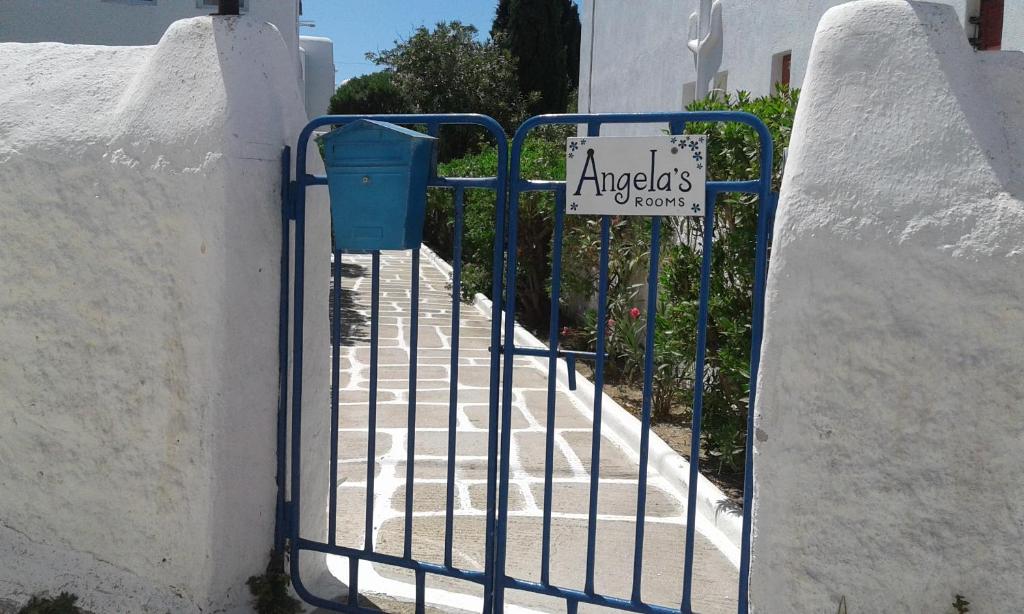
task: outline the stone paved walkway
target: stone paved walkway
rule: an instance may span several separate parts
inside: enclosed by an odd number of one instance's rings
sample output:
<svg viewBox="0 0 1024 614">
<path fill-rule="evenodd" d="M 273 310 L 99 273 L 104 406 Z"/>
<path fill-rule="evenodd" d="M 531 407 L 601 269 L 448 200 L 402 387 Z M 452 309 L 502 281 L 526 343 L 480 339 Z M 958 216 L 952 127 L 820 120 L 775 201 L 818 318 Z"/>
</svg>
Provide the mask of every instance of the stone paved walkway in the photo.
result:
<svg viewBox="0 0 1024 614">
<path fill-rule="evenodd" d="M 421 260 L 414 496 L 413 555 L 420 560 L 443 563 L 451 353 L 451 302 L 448 276 L 425 255 Z M 382 254 L 379 365 L 373 541 L 376 551 L 401 556 L 404 537 L 404 494 L 407 435 L 411 257 L 407 252 Z M 338 544 L 362 547 L 366 493 L 371 267 L 369 256 L 347 255 L 343 258 L 342 347 L 339 451 Z M 463 569 L 483 570 L 486 490 L 490 318 L 472 305 L 461 305 L 458 383 L 454 563 Z M 547 376 L 546 361 L 518 357 L 515 362 L 507 574 L 530 581 L 539 581 L 543 495 Z M 551 580 L 558 585 L 582 590 L 584 580 L 592 425 L 591 410 L 560 384 L 556 408 Z M 596 559 L 596 591 L 628 599 L 631 585 L 638 464 L 630 453 L 605 437 L 602 441 Z M 685 493 L 674 492 L 659 475 L 649 477 L 643 583 L 646 602 L 679 607 L 685 536 Z M 737 569 L 699 532 L 696 548 L 694 611 L 709 613 L 735 613 Z M 480 586 L 427 575 L 427 601 L 445 611 L 480 611 Z M 407 599 L 413 598 L 412 574 L 396 568 L 364 563 L 360 571 L 360 591 Z M 534 595 L 510 592 L 508 611 L 565 612 L 564 602 Z M 347 564 L 336 560 L 331 567 L 346 582 Z M 607 609 L 581 606 L 580 612 L 612 612 Z"/>
</svg>

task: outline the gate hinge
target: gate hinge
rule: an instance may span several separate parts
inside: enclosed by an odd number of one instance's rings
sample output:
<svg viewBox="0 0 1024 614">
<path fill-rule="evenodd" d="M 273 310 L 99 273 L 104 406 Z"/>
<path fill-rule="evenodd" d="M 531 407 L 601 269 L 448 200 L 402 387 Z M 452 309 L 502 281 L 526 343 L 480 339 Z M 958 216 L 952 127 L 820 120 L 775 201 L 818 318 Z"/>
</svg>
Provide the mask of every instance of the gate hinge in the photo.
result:
<svg viewBox="0 0 1024 614">
<path fill-rule="evenodd" d="M 289 221 L 293 221 L 296 219 L 295 212 L 295 198 L 298 187 L 298 181 L 292 180 L 288 182 L 287 195 L 284 205 L 284 214 Z"/>
</svg>

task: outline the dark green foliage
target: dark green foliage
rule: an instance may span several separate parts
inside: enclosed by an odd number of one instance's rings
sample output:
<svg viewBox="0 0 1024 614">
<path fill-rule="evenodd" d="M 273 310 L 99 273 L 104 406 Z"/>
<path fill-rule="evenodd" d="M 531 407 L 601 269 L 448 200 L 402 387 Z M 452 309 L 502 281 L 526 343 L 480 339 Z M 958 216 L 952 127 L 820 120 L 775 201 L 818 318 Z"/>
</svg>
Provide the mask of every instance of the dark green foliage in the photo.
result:
<svg viewBox="0 0 1024 614">
<path fill-rule="evenodd" d="M 396 114 L 412 112 L 412 105 L 403 93 L 394 82 L 394 75 L 387 71 L 381 71 L 351 79 L 339 87 L 330 102 L 329 114 Z"/>
<path fill-rule="evenodd" d="M 253 606 L 258 614 L 297 614 L 302 612 L 301 602 L 291 596 L 289 592 L 290 578 L 285 570 L 283 553 L 272 551 L 265 574 L 251 577 L 247 580 L 247 584 L 253 597 Z"/>
<path fill-rule="evenodd" d="M 955 600 L 952 604 L 958 614 L 966 614 L 970 612 L 969 605 L 971 604 L 961 594 L 955 595 Z"/>
<path fill-rule="evenodd" d="M 493 37 L 508 49 L 516 60 L 519 84 L 524 93 L 535 93 L 539 95 L 529 107 L 532 114 L 561 113 L 567 110 L 571 90 L 578 84 L 579 52 L 581 28 L 578 9 L 572 0 L 502 0 L 498 5 L 491 32 Z"/>
<path fill-rule="evenodd" d="M 716 204 L 704 387 L 703 444 L 719 468 L 739 472 L 743 467 L 748 394 L 755 246 L 758 207 L 756 196 L 724 194 Z M 653 421 L 689 420 L 693 400 L 703 219 L 666 218 L 662 225 L 659 294 L 655 310 L 654 384 L 652 392 Z M 608 382 L 641 388 L 647 318 L 645 282 L 649 264 L 652 220 L 634 217 L 612 218 L 606 332 Z M 597 334 L 597 315 L 593 303 L 597 294 L 600 218 L 566 215 L 560 312 L 560 343 L 571 348 L 594 350 Z M 550 318 L 550 289 L 554 210 L 553 195 L 529 191 L 520 198 L 517 245 L 517 318 L 546 339 Z M 476 292 L 490 293 L 495 217 L 493 192 L 469 190 L 466 196 L 463 251 L 463 296 L 468 299 Z M 741 180 L 758 178 L 760 148 L 756 132 L 740 124 L 689 125 L 690 132 L 709 134 L 709 180 Z M 772 189 L 778 190 L 782 169 L 782 151 L 788 144 L 798 94 L 784 89 L 771 97 L 752 99 L 744 93 L 691 104 L 691 110 L 743 110 L 759 116 L 770 129 L 776 150 Z M 524 146 L 521 176 L 530 179 L 564 179 L 566 137 L 574 128 L 535 130 Z M 451 193 L 437 189 L 430 194 L 424 240 L 446 258 L 452 258 L 454 220 Z M 441 164 L 441 176 L 494 176 L 498 154 L 490 150 Z"/>
<path fill-rule="evenodd" d="M 397 41 L 394 48 L 377 53 L 367 53 L 367 58 L 388 69 L 394 84 L 411 105 L 410 110 L 417 113 L 481 113 L 493 117 L 510 132 L 525 118 L 528 101 L 520 92 L 513 58 L 508 51 L 490 40 L 479 42 L 476 28 L 454 21 L 438 23 L 432 31 L 420 26 L 407 40 Z M 442 134 L 440 160 L 449 160 L 472 152 L 481 137 L 480 130 L 453 128 Z"/>
<path fill-rule="evenodd" d="M 509 15 L 511 0 L 499 0 L 496 10 L 496 14 L 492 25 L 491 34 L 492 38 L 507 33 L 509 21 Z"/>
<path fill-rule="evenodd" d="M 74 604 L 79 600 L 77 596 L 63 591 L 59 596 L 55 598 L 36 596 L 31 597 L 28 603 L 19 610 L 18 614 L 82 614 L 82 611 Z"/>
<path fill-rule="evenodd" d="M 527 325 L 538 325 L 547 320 L 550 307 L 549 296 L 550 260 L 554 202 L 553 195 L 533 192 L 523 195 L 520 202 L 518 232 L 517 292 L 518 316 Z M 491 190 L 468 190 L 465 197 L 463 245 L 463 275 L 462 296 L 468 300 L 478 291 L 490 296 L 495 226 L 495 196 Z M 563 179 L 565 171 L 564 144 L 566 129 L 536 131 L 526 142 L 521 159 L 523 176 L 532 178 Z M 443 257 L 451 261 L 453 251 L 454 219 L 453 197 L 449 190 L 432 190 L 429 196 L 424 240 Z M 491 148 L 481 153 L 471 155 L 439 165 L 438 173 L 442 176 L 475 177 L 494 176 L 497 168 L 497 152 Z"/>
<path fill-rule="evenodd" d="M 757 198 L 752 195 L 728 194 L 718 198 L 715 209 L 706 361 L 705 365 L 703 430 L 709 452 L 726 467 L 737 469 L 743 464 L 750 377 L 749 373 L 755 248 L 758 207 Z M 696 330 L 702 245 L 703 219 L 681 218 L 675 233 L 681 240 L 670 248 L 664 259 L 661 299 L 667 305 L 660 325 L 679 328 L 679 335 L 669 334 L 675 349 L 683 355 L 695 356 L 696 340 L 692 331 Z M 688 132 L 709 135 L 708 148 L 709 179 L 720 180 L 756 179 L 758 175 L 760 144 L 755 130 L 736 123 L 690 124 Z M 776 154 L 773 171 L 773 190 L 778 190 L 782 173 L 782 151 L 788 145 L 798 94 L 784 89 L 773 96 L 754 99 L 741 92 L 733 99 L 726 95 L 691 104 L 689 110 L 736 110 L 750 112 L 763 120 L 772 134 Z"/>
<path fill-rule="evenodd" d="M 579 82 L 580 49 L 581 43 L 581 26 L 579 10 L 576 4 L 569 0 L 563 0 L 564 4 L 561 26 L 561 34 L 566 50 L 566 69 L 570 89 L 577 89 Z M 575 105 L 569 105 L 567 112 L 576 112 Z M 570 95 L 570 103 L 573 102 Z"/>
</svg>

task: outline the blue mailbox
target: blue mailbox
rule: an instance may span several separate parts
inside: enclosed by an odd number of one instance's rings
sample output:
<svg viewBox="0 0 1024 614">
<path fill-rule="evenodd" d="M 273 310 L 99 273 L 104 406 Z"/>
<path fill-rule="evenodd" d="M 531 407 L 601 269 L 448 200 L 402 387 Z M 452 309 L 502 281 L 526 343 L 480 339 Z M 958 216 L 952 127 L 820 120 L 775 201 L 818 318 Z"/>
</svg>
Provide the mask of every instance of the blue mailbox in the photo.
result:
<svg viewBox="0 0 1024 614">
<path fill-rule="evenodd" d="M 394 250 L 417 249 L 421 246 L 425 216 L 427 184 L 431 171 L 435 138 L 389 123 L 371 120 L 358 120 L 335 129 L 322 137 L 330 197 L 335 250 Z"/>
</svg>

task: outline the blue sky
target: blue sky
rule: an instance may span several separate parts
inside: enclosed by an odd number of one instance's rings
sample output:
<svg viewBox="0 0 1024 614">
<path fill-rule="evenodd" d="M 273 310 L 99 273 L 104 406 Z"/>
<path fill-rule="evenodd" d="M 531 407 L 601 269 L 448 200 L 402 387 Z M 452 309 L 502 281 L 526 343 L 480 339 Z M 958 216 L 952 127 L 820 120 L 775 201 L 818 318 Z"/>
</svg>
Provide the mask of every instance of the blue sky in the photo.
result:
<svg viewBox="0 0 1024 614">
<path fill-rule="evenodd" d="M 366 52 L 391 48 L 395 40 L 408 37 L 420 25 L 433 26 L 436 22 L 457 20 L 476 26 L 485 38 L 488 34 L 498 0 L 303 0 L 303 19 L 315 22 L 315 28 L 300 28 L 301 34 L 327 37 L 333 40 L 337 73 L 336 82 L 376 70 L 375 66 L 364 58 Z"/>
</svg>

